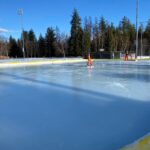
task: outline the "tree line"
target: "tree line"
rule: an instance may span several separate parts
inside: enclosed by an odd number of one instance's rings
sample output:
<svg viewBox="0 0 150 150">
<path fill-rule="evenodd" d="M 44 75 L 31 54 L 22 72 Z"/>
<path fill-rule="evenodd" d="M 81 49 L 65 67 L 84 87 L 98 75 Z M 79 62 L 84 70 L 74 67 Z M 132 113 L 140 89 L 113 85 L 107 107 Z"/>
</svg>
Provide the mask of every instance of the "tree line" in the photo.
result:
<svg viewBox="0 0 150 150">
<path fill-rule="evenodd" d="M 109 23 L 104 17 L 96 18 L 95 17 L 94 22 L 91 17 L 85 17 L 82 21 L 77 10 L 74 9 L 70 23 L 71 25 L 70 34 L 61 33 L 58 27 L 54 28 L 48 27 L 45 35 L 40 34 L 37 38 L 32 28 L 30 31 L 23 31 L 21 38 L 16 39 L 11 36 L 8 40 L 4 40 L 4 38 L 0 36 L 0 55 L 3 55 L 16 58 L 23 57 L 22 44 L 22 39 L 24 39 L 25 57 L 62 57 L 69 56 L 67 57 L 78 56 L 86 56 L 89 52 L 93 53 L 97 53 L 101 51 L 111 52 L 122 51 L 124 52 L 129 51 L 135 51 L 135 44 L 136 30 L 135 25 L 131 23 L 127 17 L 123 17 L 118 26 L 116 26 L 112 23 Z M 142 45 L 144 53 L 148 55 L 150 48 L 150 19 L 145 27 L 141 25 L 139 28 L 139 50 Z M 140 37 L 142 37 L 142 42 L 140 42 Z"/>
</svg>

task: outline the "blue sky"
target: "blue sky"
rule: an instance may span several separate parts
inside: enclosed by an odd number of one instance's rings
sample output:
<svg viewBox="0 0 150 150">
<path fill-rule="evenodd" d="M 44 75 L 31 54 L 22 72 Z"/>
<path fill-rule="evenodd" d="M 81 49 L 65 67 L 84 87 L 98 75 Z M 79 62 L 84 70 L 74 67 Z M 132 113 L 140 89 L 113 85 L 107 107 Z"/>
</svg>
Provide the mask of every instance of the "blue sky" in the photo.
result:
<svg viewBox="0 0 150 150">
<path fill-rule="evenodd" d="M 96 17 L 104 16 L 109 22 L 113 22 L 117 26 L 120 20 L 121 20 L 123 16 L 127 16 L 131 21 L 133 23 L 135 23 L 135 18 L 136 0 L 1 0 L 0 5 L 0 31 L 4 31 L 3 33 L 1 32 L 0 34 L 3 34 L 8 37 L 10 34 L 15 37 L 19 37 L 20 35 L 20 19 L 18 15 L 17 14 L 17 9 L 19 8 L 23 8 L 24 10 L 24 26 L 25 30 L 28 30 L 32 28 L 35 32 L 37 36 L 41 33 L 44 35 L 46 31 L 47 27 L 51 26 L 55 28 L 57 25 L 61 31 L 67 33 L 69 33 L 70 29 L 70 23 L 72 12 L 74 8 L 77 8 L 82 19 L 86 16 L 90 16 L 94 19 Z M 139 20 L 141 21 L 145 21 L 149 19 L 150 19 L 150 0 L 139 0 Z"/>
</svg>

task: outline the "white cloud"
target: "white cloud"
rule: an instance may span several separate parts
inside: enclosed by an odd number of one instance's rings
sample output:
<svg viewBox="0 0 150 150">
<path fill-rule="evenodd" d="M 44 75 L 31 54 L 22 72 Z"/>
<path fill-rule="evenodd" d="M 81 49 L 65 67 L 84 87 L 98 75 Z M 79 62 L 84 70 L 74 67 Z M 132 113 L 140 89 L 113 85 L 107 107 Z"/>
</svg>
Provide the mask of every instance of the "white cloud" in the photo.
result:
<svg viewBox="0 0 150 150">
<path fill-rule="evenodd" d="M 3 28 L 0 28 L 0 33 L 18 33 L 22 32 L 18 30 L 19 31 L 15 30 L 11 30 Z"/>
<path fill-rule="evenodd" d="M 0 28 L 0 33 L 5 33 L 9 32 L 9 30 L 2 28 Z"/>
</svg>

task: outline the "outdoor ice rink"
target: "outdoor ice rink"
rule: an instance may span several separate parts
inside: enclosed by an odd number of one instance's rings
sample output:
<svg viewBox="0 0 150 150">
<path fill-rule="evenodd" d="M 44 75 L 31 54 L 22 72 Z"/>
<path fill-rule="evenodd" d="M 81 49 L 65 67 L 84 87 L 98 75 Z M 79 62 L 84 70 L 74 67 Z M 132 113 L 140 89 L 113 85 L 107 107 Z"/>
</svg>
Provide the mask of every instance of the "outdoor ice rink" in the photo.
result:
<svg viewBox="0 0 150 150">
<path fill-rule="evenodd" d="M 150 61 L 127 62 L 119 61 L 103 61 L 99 62 L 94 62 L 94 68 L 91 69 L 86 67 L 86 63 L 49 65 L 26 67 L 0 68 L 0 150 L 117 150 L 131 143 L 150 132 Z"/>
</svg>

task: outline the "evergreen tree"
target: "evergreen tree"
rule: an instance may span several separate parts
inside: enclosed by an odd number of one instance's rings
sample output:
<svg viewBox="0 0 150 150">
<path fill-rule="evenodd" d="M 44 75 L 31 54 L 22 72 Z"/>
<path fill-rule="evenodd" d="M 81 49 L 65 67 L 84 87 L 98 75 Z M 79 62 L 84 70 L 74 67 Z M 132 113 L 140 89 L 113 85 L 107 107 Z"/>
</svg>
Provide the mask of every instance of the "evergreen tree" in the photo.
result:
<svg viewBox="0 0 150 150">
<path fill-rule="evenodd" d="M 21 57 L 22 57 L 22 52 L 18 46 L 16 40 L 10 36 L 9 41 L 9 56 L 12 57 L 16 58 Z"/>
<path fill-rule="evenodd" d="M 145 36 L 147 39 L 150 45 L 150 20 L 149 20 L 145 30 Z"/>
<path fill-rule="evenodd" d="M 29 46 L 27 47 L 30 49 L 28 49 L 30 57 L 36 57 L 37 55 L 37 50 L 36 43 L 36 39 L 34 31 L 31 29 L 28 33 L 28 42 Z"/>
<path fill-rule="evenodd" d="M 105 41 L 106 31 L 107 26 L 104 18 L 105 17 L 101 17 L 99 25 L 100 37 L 100 48 L 103 49 L 105 45 Z"/>
<path fill-rule="evenodd" d="M 53 28 L 48 28 L 47 31 L 45 39 L 46 39 L 46 57 L 54 57 L 55 56 L 56 48 L 56 36 Z"/>
<path fill-rule="evenodd" d="M 22 46 L 22 42 L 19 38 L 17 41 L 18 52 L 19 51 L 21 57 L 23 57 Z"/>
<path fill-rule="evenodd" d="M 121 47 L 121 35 L 120 30 L 117 26 L 117 28 L 115 28 L 114 39 L 114 47 L 115 51 L 119 51 L 122 50 Z"/>
<path fill-rule="evenodd" d="M 86 55 L 90 52 L 91 46 L 90 36 L 88 32 L 85 30 L 84 29 L 83 36 L 83 50 L 85 55 Z"/>
<path fill-rule="evenodd" d="M 85 18 L 84 23 L 83 38 L 83 52 L 85 56 L 90 52 L 91 48 L 91 40 L 92 28 L 92 24 L 90 18 L 89 19 Z"/>
<path fill-rule="evenodd" d="M 39 57 L 46 57 L 46 45 L 44 37 L 40 34 L 38 41 L 38 51 Z"/>
<path fill-rule="evenodd" d="M 136 34 L 136 30 L 134 25 L 130 23 L 129 30 L 129 51 L 134 51 L 135 49 L 135 43 L 134 45 Z"/>
<path fill-rule="evenodd" d="M 109 51 L 114 51 L 115 47 L 115 42 L 114 35 L 115 29 L 113 25 L 113 24 L 109 25 L 108 24 L 106 35 L 106 37 L 105 44 L 106 42 L 105 47 L 108 52 Z"/>
<path fill-rule="evenodd" d="M 146 56 L 147 55 L 150 55 L 150 20 L 149 20 L 147 25 L 146 26 L 145 33 L 144 31 L 143 43 L 143 47 L 145 51 Z"/>
<path fill-rule="evenodd" d="M 99 25 L 98 20 L 99 19 L 95 18 L 95 22 L 93 28 L 93 50 L 94 52 L 98 52 L 99 51 L 100 43 L 100 36 L 99 27 L 98 23 Z"/>
<path fill-rule="evenodd" d="M 134 37 L 135 32 L 134 31 L 134 26 L 132 25 L 127 17 L 124 17 L 120 23 L 119 27 L 120 31 L 121 36 L 120 34 L 121 40 L 121 50 L 125 51 L 129 51 L 132 46 L 133 43 L 130 42 L 133 42 L 135 38 Z"/>
<path fill-rule="evenodd" d="M 23 31 L 23 34 L 22 33 L 21 35 L 21 39 L 18 40 L 21 42 L 21 48 L 23 46 L 23 42 L 22 39 L 23 39 L 22 35 L 24 36 L 24 44 L 25 56 L 28 57 L 29 57 L 29 51 L 28 50 L 30 47 L 28 40 L 28 31 Z"/>
<path fill-rule="evenodd" d="M 90 39 L 92 39 L 92 21 L 91 17 L 87 17 L 89 18 L 85 17 L 84 22 L 84 32 L 85 30 L 89 33 Z"/>
<path fill-rule="evenodd" d="M 81 25 L 81 20 L 78 13 L 76 9 L 74 9 L 71 22 L 71 36 L 69 42 L 69 55 L 72 56 L 81 56 L 82 54 L 82 33 L 83 35 Z"/>
</svg>

